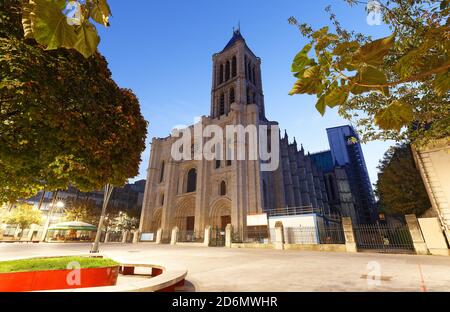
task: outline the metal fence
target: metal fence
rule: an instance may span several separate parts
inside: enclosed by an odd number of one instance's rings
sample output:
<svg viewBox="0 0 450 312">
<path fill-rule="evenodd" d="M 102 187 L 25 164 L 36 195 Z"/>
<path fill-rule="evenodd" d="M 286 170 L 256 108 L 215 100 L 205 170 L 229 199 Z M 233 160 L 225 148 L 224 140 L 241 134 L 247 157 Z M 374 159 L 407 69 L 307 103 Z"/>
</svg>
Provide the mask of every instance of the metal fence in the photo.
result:
<svg viewBox="0 0 450 312">
<path fill-rule="evenodd" d="M 267 227 L 259 227 L 257 228 L 246 228 L 242 230 L 237 230 L 233 231 L 232 236 L 232 243 L 251 243 L 266 244 L 271 242 L 271 233 Z"/>
<path fill-rule="evenodd" d="M 290 207 L 277 208 L 268 210 L 266 212 L 269 217 L 278 216 L 299 215 L 303 214 L 318 213 L 322 213 L 321 209 L 317 208 L 315 208 L 311 205 L 308 206 Z"/>
<path fill-rule="evenodd" d="M 123 232 L 121 231 L 111 231 L 113 232 L 109 232 L 108 242 L 122 242 L 123 236 Z"/>
<path fill-rule="evenodd" d="M 209 246 L 212 247 L 224 247 L 225 245 L 225 229 L 222 229 L 218 227 L 212 227 L 210 233 L 210 239 Z"/>
<path fill-rule="evenodd" d="M 323 244 L 345 244 L 345 236 L 343 228 L 341 223 L 335 223 L 330 225 L 322 227 L 319 226 L 319 235 L 320 243 Z"/>
<path fill-rule="evenodd" d="M 316 227 L 312 226 L 308 227 L 289 227 L 284 229 L 285 241 L 288 244 L 345 244 L 345 237 L 342 225 L 338 224 L 334 226 Z"/>
<path fill-rule="evenodd" d="M 359 250 L 369 250 L 384 253 L 414 253 L 414 245 L 407 225 L 397 226 L 395 227 L 386 225 L 372 224 L 368 224 L 366 225 L 358 225 L 354 227 L 354 230 L 357 246 Z"/>
<path fill-rule="evenodd" d="M 203 242 L 204 232 L 202 231 L 189 231 L 183 230 L 185 231 L 179 231 L 178 236 L 178 242 Z"/>
</svg>

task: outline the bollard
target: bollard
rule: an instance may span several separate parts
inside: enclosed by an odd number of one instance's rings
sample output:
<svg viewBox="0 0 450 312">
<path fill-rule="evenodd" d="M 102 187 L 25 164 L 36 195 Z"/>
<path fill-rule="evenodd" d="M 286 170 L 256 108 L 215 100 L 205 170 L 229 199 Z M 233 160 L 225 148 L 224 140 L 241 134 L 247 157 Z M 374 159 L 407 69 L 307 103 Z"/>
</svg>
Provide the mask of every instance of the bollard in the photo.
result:
<svg viewBox="0 0 450 312">
<path fill-rule="evenodd" d="M 284 229 L 283 224 L 281 221 L 277 221 L 275 225 L 275 249 L 282 250 L 284 250 L 285 239 L 284 238 Z"/>
<path fill-rule="evenodd" d="M 178 240 L 178 238 L 179 228 L 175 226 L 172 230 L 171 236 L 171 240 L 170 244 L 172 245 L 176 245 L 176 244 Z"/>
<path fill-rule="evenodd" d="M 155 243 L 157 244 L 161 244 L 162 242 L 162 232 L 163 232 L 162 228 L 160 228 L 157 230 Z"/>
<path fill-rule="evenodd" d="M 230 248 L 231 248 L 232 240 L 232 226 L 231 224 L 227 224 L 225 231 L 225 247 Z"/>
<path fill-rule="evenodd" d="M 350 217 L 343 217 L 342 219 L 342 223 L 345 237 L 346 247 L 347 252 L 357 252 L 357 248 L 352 223 L 352 221 Z"/>
<path fill-rule="evenodd" d="M 211 230 L 211 226 L 207 226 L 206 228 L 205 226 L 204 241 L 204 245 L 208 247 L 210 243 L 210 236 Z"/>
</svg>

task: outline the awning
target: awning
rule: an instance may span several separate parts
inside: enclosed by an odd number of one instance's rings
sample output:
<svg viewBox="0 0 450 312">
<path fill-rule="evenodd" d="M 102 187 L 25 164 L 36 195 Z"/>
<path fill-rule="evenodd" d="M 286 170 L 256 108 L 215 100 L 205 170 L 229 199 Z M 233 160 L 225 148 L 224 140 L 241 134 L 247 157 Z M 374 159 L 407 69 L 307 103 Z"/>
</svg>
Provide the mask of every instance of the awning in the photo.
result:
<svg viewBox="0 0 450 312">
<path fill-rule="evenodd" d="M 83 222 L 73 221 L 71 222 L 65 222 L 56 224 L 49 227 L 48 230 L 71 230 L 90 231 L 97 231 L 97 227 L 93 225 Z"/>
</svg>

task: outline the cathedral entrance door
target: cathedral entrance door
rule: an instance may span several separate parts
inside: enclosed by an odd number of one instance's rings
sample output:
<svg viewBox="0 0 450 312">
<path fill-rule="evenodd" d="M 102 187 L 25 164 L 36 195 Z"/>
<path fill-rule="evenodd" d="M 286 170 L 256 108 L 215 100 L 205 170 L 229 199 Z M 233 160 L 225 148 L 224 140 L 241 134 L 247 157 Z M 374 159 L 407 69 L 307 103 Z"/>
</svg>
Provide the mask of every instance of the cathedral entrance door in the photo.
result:
<svg viewBox="0 0 450 312">
<path fill-rule="evenodd" d="M 186 231 L 194 231 L 195 220 L 195 216 L 190 216 L 186 217 Z"/>
<path fill-rule="evenodd" d="M 225 230 L 226 226 L 229 224 L 231 224 L 231 216 L 227 215 L 225 216 L 221 216 L 221 229 Z"/>
</svg>

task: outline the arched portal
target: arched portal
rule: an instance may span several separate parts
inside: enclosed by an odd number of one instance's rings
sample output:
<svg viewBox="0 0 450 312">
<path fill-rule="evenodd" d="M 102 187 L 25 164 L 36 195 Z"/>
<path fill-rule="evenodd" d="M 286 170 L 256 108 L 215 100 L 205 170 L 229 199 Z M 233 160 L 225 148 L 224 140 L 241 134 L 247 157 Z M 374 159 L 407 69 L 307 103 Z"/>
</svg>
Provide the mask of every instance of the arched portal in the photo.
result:
<svg viewBox="0 0 450 312">
<path fill-rule="evenodd" d="M 156 232 L 161 226 L 162 208 L 159 208 L 155 210 L 152 217 L 151 228 L 149 229 L 153 232 Z"/>
<path fill-rule="evenodd" d="M 210 216 L 210 225 L 214 228 L 216 228 L 225 229 L 226 225 L 231 223 L 231 202 L 228 198 L 224 198 L 222 197 L 216 201 L 211 205 Z"/>
<path fill-rule="evenodd" d="M 180 231 L 193 231 L 195 222 L 195 196 L 188 196 L 190 197 L 185 197 L 179 200 L 176 206 L 175 221 L 174 225 L 178 227 Z"/>
</svg>

